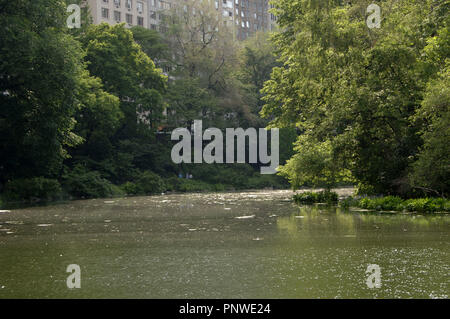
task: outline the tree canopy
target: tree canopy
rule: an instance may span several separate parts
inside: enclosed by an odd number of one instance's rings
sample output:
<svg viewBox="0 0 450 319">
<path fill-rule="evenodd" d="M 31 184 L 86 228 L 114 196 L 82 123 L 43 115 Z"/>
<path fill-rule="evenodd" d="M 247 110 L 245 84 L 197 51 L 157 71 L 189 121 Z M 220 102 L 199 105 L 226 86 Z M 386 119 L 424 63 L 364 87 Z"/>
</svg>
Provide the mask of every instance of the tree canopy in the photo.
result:
<svg viewBox="0 0 450 319">
<path fill-rule="evenodd" d="M 449 171 L 448 150 L 444 145 L 438 146 L 448 135 L 449 126 L 444 123 L 448 116 L 448 97 L 446 93 L 447 76 L 445 70 L 449 55 L 448 39 L 449 5 L 448 1 L 429 0 L 425 1 L 387 0 L 378 2 L 382 9 L 382 21 L 381 28 L 370 29 L 366 24 L 368 1 L 339 1 L 279 0 L 274 3 L 281 31 L 274 36 L 274 43 L 281 57 L 282 66 L 274 68 L 271 77 L 263 89 L 266 103 L 261 114 L 272 120 L 272 126 L 297 127 L 302 133 L 296 148 L 297 153 L 283 169 L 282 173 L 296 180 L 296 185 L 304 183 L 316 183 L 317 175 L 330 176 L 322 184 L 333 184 L 337 175 L 348 176 L 345 172 L 349 171 L 362 190 L 380 193 L 412 193 L 426 188 L 440 194 L 448 194 L 448 184 L 442 185 L 442 179 Z M 427 180 L 426 186 L 419 172 L 425 163 L 434 170 L 437 178 Z M 436 108 L 435 117 L 420 121 L 412 118 L 422 118 L 430 107 Z M 317 148 L 314 161 L 323 165 L 311 165 L 311 146 Z M 430 158 L 442 160 L 434 164 L 429 163 Z M 439 49 L 431 47 L 437 42 Z M 434 121 L 435 129 L 429 126 Z"/>
</svg>

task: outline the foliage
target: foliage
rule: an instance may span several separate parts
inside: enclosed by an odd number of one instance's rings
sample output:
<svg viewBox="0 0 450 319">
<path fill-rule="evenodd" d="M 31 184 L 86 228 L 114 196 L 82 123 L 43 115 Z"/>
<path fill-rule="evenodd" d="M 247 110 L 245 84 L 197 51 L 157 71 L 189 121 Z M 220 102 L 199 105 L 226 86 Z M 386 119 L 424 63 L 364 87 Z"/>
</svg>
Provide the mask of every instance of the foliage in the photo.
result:
<svg viewBox="0 0 450 319">
<path fill-rule="evenodd" d="M 378 195 L 374 187 L 373 186 L 361 183 L 360 183 L 357 185 L 356 192 L 357 195 L 362 195 L 371 196 Z"/>
<path fill-rule="evenodd" d="M 73 130 L 84 139 L 84 143 L 71 150 L 71 156 L 78 156 L 82 154 L 88 156 L 94 160 L 102 160 L 110 156 L 113 151 L 113 147 L 110 140 L 119 127 L 124 115 L 120 108 L 119 99 L 115 96 L 103 90 L 103 86 L 100 79 L 86 76 L 80 86 L 79 94 L 80 108 L 75 114 L 76 124 Z"/>
<path fill-rule="evenodd" d="M 121 100 L 121 109 L 127 117 L 127 124 L 131 126 L 132 121 L 137 122 L 137 113 L 141 113 L 144 118 L 152 127 L 156 126 L 162 115 L 163 109 L 163 104 L 161 92 L 164 91 L 166 78 L 160 70 L 156 68 L 153 62 L 134 41 L 132 32 L 125 28 L 123 24 L 113 26 L 103 23 L 97 26 L 92 25 L 80 39 L 86 49 L 87 54 L 88 68 L 91 74 L 102 79 L 106 90 L 115 95 Z"/>
<path fill-rule="evenodd" d="M 415 120 L 419 122 L 423 122 L 423 128 L 421 134 L 424 143 L 417 155 L 417 159 L 412 165 L 412 171 L 410 178 L 413 185 L 415 187 L 438 196 L 444 196 L 450 188 L 450 145 L 448 142 L 450 139 L 450 29 L 447 27 L 440 30 L 438 35 L 430 39 L 427 46 L 424 50 L 426 54 L 425 66 L 431 68 L 440 69 L 437 77 L 429 82 L 425 91 L 423 100 L 420 108 L 416 111 Z"/>
<path fill-rule="evenodd" d="M 250 177 L 247 181 L 244 188 L 245 189 L 253 190 L 270 188 L 279 189 L 284 189 L 288 188 L 288 184 L 287 181 L 279 176 L 275 175 L 260 175 L 258 174 L 253 177 Z"/>
<path fill-rule="evenodd" d="M 183 192 L 211 192 L 223 190 L 223 186 L 217 185 L 217 187 L 213 184 L 209 184 L 205 182 L 196 180 L 181 180 L 181 181 L 177 187 L 176 191 Z"/>
<path fill-rule="evenodd" d="M 82 140 L 72 131 L 75 124 L 73 116 L 79 105 L 78 91 L 88 75 L 84 72 L 83 51 L 77 41 L 67 33 L 65 26 L 66 7 L 63 0 L 43 0 L 29 1 L 19 0 L 17 1 L 1 1 L 1 9 L 0 22 L 2 26 L 0 33 L 0 147 L 0 184 L 15 178 L 27 178 L 35 176 L 55 177 L 61 169 L 63 159 L 67 157 L 67 147 L 79 144 Z"/>
<path fill-rule="evenodd" d="M 77 198 L 102 198 L 123 195 L 123 192 L 116 186 L 101 176 L 101 174 L 97 171 L 90 171 L 80 165 L 76 165 L 72 170 L 63 176 L 63 187 L 68 194 Z"/>
<path fill-rule="evenodd" d="M 193 166 L 186 169 L 193 175 L 194 179 L 179 178 L 175 176 L 165 179 L 168 191 L 184 192 L 195 191 L 207 191 L 212 192 L 230 190 L 249 190 L 269 188 L 284 189 L 288 187 L 286 180 L 275 175 L 261 175 L 257 173 L 248 165 L 233 165 L 229 167 L 222 165 L 200 165 L 195 167 Z"/>
<path fill-rule="evenodd" d="M 182 127 L 201 117 L 205 126 L 213 125 L 215 113 L 213 116 L 212 112 L 217 109 L 218 100 L 212 93 L 211 91 L 201 85 L 200 80 L 196 77 L 185 76 L 173 82 L 169 85 L 167 99 L 169 105 L 168 112 L 170 115 L 168 119 L 168 124 L 172 127 Z"/>
<path fill-rule="evenodd" d="M 160 67 L 164 65 L 168 62 L 169 56 L 169 49 L 167 44 L 164 40 L 162 36 L 158 31 L 154 30 L 147 29 L 139 26 L 134 26 L 130 29 L 133 34 L 133 40 L 140 45 L 143 52 L 154 61 L 157 66 Z"/>
<path fill-rule="evenodd" d="M 395 194 L 410 194 L 417 188 L 437 190 L 441 194 L 448 194 L 448 149 L 445 142 L 449 126 L 447 113 L 448 97 L 446 91 L 448 80 L 443 71 L 448 57 L 447 32 L 439 30 L 448 26 L 449 1 L 387 0 L 381 2 L 383 19 L 381 29 L 368 29 L 365 21 L 367 1 L 341 1 L 279 0 L 273 2 L 281 31 L 272 38 L 284 65 L 274 68 L 271 77 L 263 89 L 265 104 L 261 114 L 272 121 L 271 126 L 297 127 L 301 133 L 296 148 L 296 153 L 281 171 L 297 187 L 306 182 L 316 185 L 332 186 L 351 173 L 356 182 L 372 188 L 375 193 Z M 416 112 L 421 119 L 428 108 L 436 109 L 435 119 L 415 120 Z M 423 173 L 432 169 L 431 178 L 427 179 Z M 437 166 L 431 165 L 432 161 L 438 161 Z"/>
<path fill-rule="evenodd" d="M 337 203 L 339 198 L 337 193 L 329 191 L 330 190 L 324 190 L 326 191 L 316 192 L 305 192 L 294 195 L 294 201 L 299 204 L 325 203 Z"/>
<path fill-rule="evenodd" d="M 366 197 L 358 199 L 350 197 L 340 202 L 341 207 L 347 208 L 352 206 L 370 210 L 385 211 L 401 211 L 430 213 L 437 212 L 450 212 L 450 200 L 443 198 L 422 198 L 405 200 L 399 197 L 393 196 L 386 196 L 388 197 L 370 198 Z"/>
<path fill-rule="evenodd" d="M 252 113 L 250 104 L 246 99 L 243 89 L 245 85 L 237 77 L 239 43 L 234 38 L 232 25 L 224 25 L 221 13 L 215 9 L 214 2 L 207 2 L 200 0 L 186 0 L 183 4 L 164 13 L 163 26 L 163 36 L 168 45 L 173 58 L 169 59 L 171 69 L 170 74 L 173 79 L 169 84 L 169 124 L 172 116 L 176 126 L 188 126 L 192 121 L 201 117 L 207 125 L 218 127 L 242 127 L 254 124 L 258 121 L 256 113 Z"/>
<path fill-rule="evenodd" d="M 108 93 L 94 94 L 90 89 L 82 92 L 85 99 L 93 99 L 89 107 L 84 108 L 76 114 L 77 121 L 76 132 L 85 139 L 85 143 L 71 150 L 72 159 L 65 162 L 70 168 L 78 164 L 86 166 L 90 170 L 98 171 L 102 176 L 114 183 L 119 185 L 136 178 L 140 170 L 148 170 L 161 163 L 155 163 L 159 158 L 160 151 L 155 135 L 156 129 L 161 123 L 164 106 L 163 95 L 166 88 L 166 78 L 134 40 L 133 33 L 122 24 L 111 26 L 107 24 L 102 24 L 97 26 L 91 25 L 79 38 L 87 52 L 86 58 L 89 71 L 98 78 L 91 80 L 91 87 L 104 88 Z M 138 28 L 132 30 L 142 43 L 147 46 L 152 41 L 147 33 Z"/>
<path fill-rule="evenodd" d="M 139 177 L 133 182 L 127 182 L 121 186 L 125 193 L 129 195 L 143 195 L 160 194 L 168 190 L 168 186 L 162 178 L 154 173 L 149 171 L 146 171 L 139 175 Z"/>
<path fill-rule="evenodd" d="M 367 209 L 386 210 L 395 210 L 403 201 L 400 197 L 392 196 L 387 196 L 389 197 L 376 198 L 372 199 L 366 198 L 361 199 L 359 202 L 360 207 L 363 208 Z"/>
<path fill-rule="evenodd" d="M 162 193 L 166 191 L 166 187 L 164 181 L 157 175 L 152 172 L 148 171 L 146 171 L 136 180 L 136 184 L 139 190 L 144 194 L 153 194 Z"/>
<path fill-rule="evenodd" d="M 128 29 L 125 25 L 91 24 L 88 7 L 82 7 L 82 29 L 67 29 L 67 4 L 81 4 L 83 0 L 41 0 L 19 1 L 0 1 L 1 14 L 0 21 L 5 27 L 0 32 L 0 93 L 0 191 L 3 192 L 5 182 L 12 180 L 39 177 L 59 180 L 66 192 L 72 196 L 88 198 L 113 196 L 121 194 L 149 194 L 162 192 L 169 187 L 179 191 L 200 190 L 212 191 L 269 187 L 286 187 L 286 182 L 281 177 L 259 176 L 259 165 L 174 165 L 170 159 L 171 143 L 166 131 L 175 127 L 187 127 L 196 119 L 202 118 L 205 126 L 232 127 L 266 126 L 267 122 L 257 117 L 262 105 L 260 89 L 269 77 L 271 68 L 277 64 L 272 45 L 265 34 L 259 34 L 242 44 L 234 40 L 231 26 L 225 28 L 217 17 L 217 9 L 198 0 L 185 1 L 190 10 L 181 12 L 174 10 L 159 13 L 164 17 L 162 32 L 135 27 Z M 281 162 L 292 156 L 292 144 L 298 134 L 293 127 L 281 131 Z M 195 176 L 193 180 L 177 180 L 169 176 L 178 175 L 180 170 L 189 172 Z M 168 77 L 157 66 L 163 68 Z"/>
<path fill-rule="evenodd" d="M 257 114 L 261 111 L 263 104 L 261 91 L 263 88 L 266 81 L 270 79 L 270 75 L 274 67 L 279 66 L 273 45 L 269 40 L 269 33 L 257 32 L 255 35 L 247 39 L 242 45 L 238 56 L 239 64 L 239 68 L 237 71 L 237 76 L 243 84 L 243 93 L 248 104 L 250 105 L 252 113 Z M 258 123 L 264 123 L 260 119 Z"/>
<path fill-rule="evenodd" d="M 306 134 L 299 137 L 294 148 L 295 154 L 280 170 L 280 174 L 288 179 L 294 189 L 307 185 L 314 187 L 324 187 L 329 189 L 338 183 L 349 180 L 349 174 L 339 168 L 338 164 L 335 160 L 330 140 L 322 143 L 315 143 L 309 139 Z"/>
<path fill-rule="evenodd" d="M 178 191 L 180 188 L 180 187 L 182 180 L 181 178 L 174 176 L 173 176 L 166 179 L 165 180 L 167 191 L 172 192 Z"/>
<path fill-rule="evenodd" d="M 42 177 L 37 177 L 33 178 L 16 179 L 6 183 L 5 188 L 3 195 L 4 202 L 16 202 L 23 201 L 21 202 L 42 201 L 49 201 L 58 199 L 61 195 L 61 187 L 58 181 L 54 179 L 49 179 Z"/>
</svg>

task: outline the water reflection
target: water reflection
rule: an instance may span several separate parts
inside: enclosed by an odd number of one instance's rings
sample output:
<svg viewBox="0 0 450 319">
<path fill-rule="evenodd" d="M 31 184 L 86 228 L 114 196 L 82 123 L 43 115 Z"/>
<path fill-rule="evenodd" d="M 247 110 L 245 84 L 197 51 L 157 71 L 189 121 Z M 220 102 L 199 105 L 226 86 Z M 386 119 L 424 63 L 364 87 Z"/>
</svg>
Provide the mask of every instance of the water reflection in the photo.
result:
<svg viewBox="0 0 450 319">
<path fill-rule="evenodd" d="M 429 215 L 383 214 L 355 211 L 343 211 L 338 208 L 320 205 L 299 207 L 288 201 L 292 193 L 283 191 L 265 192 L 175 195 L 118 199 L 110 201 L 100 200 L 79 201 L 56 206 L 17 210 L 0 213 L 0 297 L 88 298 L 93 297 L 152 298 L 354 298 L 430 297 L 445 298 L 448 294 L 449 234 L 449 215 Z M 82 289 L 69 291 L 65 286 L 67 264 L 80 264 L 82 271 Z M 382 289 L 371 290 L 365 285 L 367 264 L 379 264 L 382 270 Z"/>
</svg>

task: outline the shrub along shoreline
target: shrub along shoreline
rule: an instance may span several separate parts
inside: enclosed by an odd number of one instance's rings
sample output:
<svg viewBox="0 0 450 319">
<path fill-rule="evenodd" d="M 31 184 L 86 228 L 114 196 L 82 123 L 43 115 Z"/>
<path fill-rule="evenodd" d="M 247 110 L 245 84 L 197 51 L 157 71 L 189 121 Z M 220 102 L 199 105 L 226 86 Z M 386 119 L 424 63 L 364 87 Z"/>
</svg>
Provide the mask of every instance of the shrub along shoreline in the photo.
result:
<svg viewBox="0 0 450 319">
<path fill-rule="evenodd" d="M 373 197 L 350 197 L 340 200 L 337 193 L 329 191 L 322 191 L 320 192 L 307 192 L 294 195 L 294 201 L 298 204 L 309 204 L 318 203 L 339 204 L 339 206 L 345 209 L 352 207 L 356 207 L 369 210 L 378 211 L 414 212 L 429 213 L 450 212 L 450 200 L 443 198 L 427 198 L 403 199 L 397 196 Z"/>
<path fill-rule="evenodd" d="M 207 172 L 207 177 L 201 176 L 199 169 L 193 173 L 200 177 L 188 179 L 175 176 L 161 176 L 151 171 L 140 172 L 133 181 L 128 181 L 120 185 L 113 184 L 96 171 L 89 171 L 81 167 L 77 167 L 59 180 L 40 177 L 13 180 L 7 183 L 0 194 L 0 208 L 13 208 L 18 207 L 51 204 L 57 202 L 82 199 L 107 198 L 118 198 L 128 196 L 143 196 L 159 194 L 168 192 L 181 193 L 232 191 L 269 188 L 278 189 L 288 189 L 289 185 L 283 178 L 273 175 L 261 175 L 256 173 L 251 169 L 244 167 L 240 170 L 236 168 L 224 171 L 217 168 Z M 218 183 L 219 178 L 224 182 Z M 224 174 L 228 178 L 223 178 Z"/>
</svg>

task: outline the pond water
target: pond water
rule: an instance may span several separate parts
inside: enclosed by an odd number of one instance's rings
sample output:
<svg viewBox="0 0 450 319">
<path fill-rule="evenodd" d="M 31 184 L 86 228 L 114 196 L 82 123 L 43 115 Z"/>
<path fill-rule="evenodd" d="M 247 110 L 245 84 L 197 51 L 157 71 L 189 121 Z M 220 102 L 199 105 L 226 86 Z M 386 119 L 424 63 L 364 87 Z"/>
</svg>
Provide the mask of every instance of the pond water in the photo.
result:
<svg viewBox="0 0 450 319">
<path fill-rule="evenodd" d="M 284 298 L 448 298 L 449 290 L 450 215 L 427 215 L 355 211 L 342 211 L 338 208 L 321 205 L 298 207 L 290 201 L 292 191 L 260 191 L 240 193 L 192 194 L 78 201 L 57 205 L 0 212 L 0 298 Z M 381 267 L 381 289 L 371 289 L 366 285 L 367 267 L 373 263 Z M 68 289 L 66 267 L 75 263 L 81 267 L 81 289 Z"/>
</svg>

